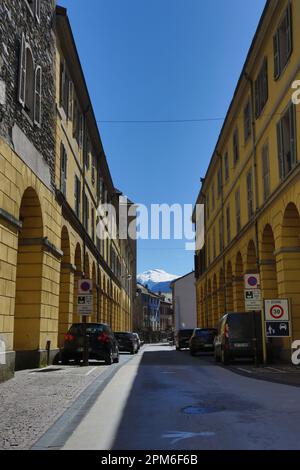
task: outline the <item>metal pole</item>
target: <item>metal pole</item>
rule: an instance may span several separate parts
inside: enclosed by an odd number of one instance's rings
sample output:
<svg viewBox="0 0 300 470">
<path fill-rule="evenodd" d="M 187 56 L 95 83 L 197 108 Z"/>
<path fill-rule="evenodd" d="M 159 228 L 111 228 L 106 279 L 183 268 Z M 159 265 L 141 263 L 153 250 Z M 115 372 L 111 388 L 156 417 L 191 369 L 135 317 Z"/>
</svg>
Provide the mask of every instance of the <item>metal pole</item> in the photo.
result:
<svg viewBox="0 0 300 470">
<path fill-rule="evenodd" d="M 89 343 L 87 333 L 87 317 L 85 316 L 82 317 L 82 322 L 84 326 L 84 342 L 83 361 L 83 366 L 88 366 L 89 364 Z"/>
</svg>

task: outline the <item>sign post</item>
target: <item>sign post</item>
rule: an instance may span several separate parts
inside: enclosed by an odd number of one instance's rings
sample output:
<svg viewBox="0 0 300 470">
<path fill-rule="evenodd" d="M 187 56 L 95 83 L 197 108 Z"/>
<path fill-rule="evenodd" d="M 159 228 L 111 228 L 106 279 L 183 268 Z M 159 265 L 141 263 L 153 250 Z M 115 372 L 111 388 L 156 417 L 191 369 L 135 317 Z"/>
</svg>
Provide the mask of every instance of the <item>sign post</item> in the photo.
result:
<svg viewBox="0 0 300 470">
<path fill-rule="evenodd" d="M 255 363 L 258 367 L 258 342 L 257 333 L 255 325 L 255 312 L 260 312 L 261 314 L 262 343 L 263 351 L 263 360 L 264 364 L 267 362 L 266 345 L 264 329 L 264 324 L 262 312 L 262 300 L 260 284 L 260 273 L 249 273 L 244 275 L 244 285 L 245 307 L 246 312 L 252 312 L 253 324 L 253 345 L 255 353 Z"/>
<path fill-rule="evenodd" d="M 83 362 L 83 366 L 88 366 L 89 360 L 89 339 L 87 335 L 87 316 L 91 315 L 93 310 L 93 281 L 86 279 L 82 279 L 78 281 L 78 289 L 77 308 L 78 314 L 82 316 L 82 321 L 84 325 L 84 341 Z"/>
</svg>

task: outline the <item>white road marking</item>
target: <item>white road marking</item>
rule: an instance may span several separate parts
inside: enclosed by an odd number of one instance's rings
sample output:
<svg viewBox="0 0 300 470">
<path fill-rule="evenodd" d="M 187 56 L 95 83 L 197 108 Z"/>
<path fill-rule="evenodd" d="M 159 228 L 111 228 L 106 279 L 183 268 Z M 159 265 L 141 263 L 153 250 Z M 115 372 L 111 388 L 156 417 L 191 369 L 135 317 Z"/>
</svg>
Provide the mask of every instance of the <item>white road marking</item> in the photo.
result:
<svg viewBox="0 0 300 470">
<path fill-rule="evenodd" d="M 168 434 L 165 434 L 161 436 L 163 438 L 172 439 L 171 444 L 175 444 L 181 441 L 181 440 L 190 439 L 196 437 L 211 437 L 215 435 L 215 432 L 203 432 L 197 433 L 189 432 L 185 432 L 169 431 Z"/>
<path fill-rule="evenodd" d="M 271 367 L 266 367 L 266 369 L 267 369 L 278 372 L 282 373 L 286 373 L 286 371 L 278 369 Z"/>
<path fill-rule="evenodd" d="M 87 376 L 93 372 L 93 371 L 97 369 L 97 367 L 93 367 L 92 369 L 85 374 L 85 376 Z"/>
<path fill-rule="evenodd" d="M 250 370 L 245 369 L 243 368 L 237 367 L 237 369 L 245 372 L 250 374 L 254 373 Z"/>
</svg>

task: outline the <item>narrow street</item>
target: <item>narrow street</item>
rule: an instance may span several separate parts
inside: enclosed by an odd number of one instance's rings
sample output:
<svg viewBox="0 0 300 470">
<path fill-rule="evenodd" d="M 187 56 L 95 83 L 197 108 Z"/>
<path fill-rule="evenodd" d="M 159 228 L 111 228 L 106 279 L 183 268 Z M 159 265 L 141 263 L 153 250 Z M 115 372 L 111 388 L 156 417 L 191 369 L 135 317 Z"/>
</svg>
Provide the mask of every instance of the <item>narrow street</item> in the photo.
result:
<svg viewBox="0 0 300 470">
<path fill-rule="evenodd" d="M 299 434 L 300 405 L 298 388 L 242 376 L 215 364 L 211 356 L 191 357 L 188 351 L 177 352 L 171 347 L 164 345 L 150 345 L 143 348 L 138 355 L 125 362 L 98 393 L 94 390 L 94 403 L 87 409 L 77 407 L 75 402 L 72 409 L 68 409 L 68 419 L 62 416 L 34 447 L 34 449 L 55 449 L 124 450 L 137 449 L 175 450 L 264 449 L 300 449 Z"/>
</svg>

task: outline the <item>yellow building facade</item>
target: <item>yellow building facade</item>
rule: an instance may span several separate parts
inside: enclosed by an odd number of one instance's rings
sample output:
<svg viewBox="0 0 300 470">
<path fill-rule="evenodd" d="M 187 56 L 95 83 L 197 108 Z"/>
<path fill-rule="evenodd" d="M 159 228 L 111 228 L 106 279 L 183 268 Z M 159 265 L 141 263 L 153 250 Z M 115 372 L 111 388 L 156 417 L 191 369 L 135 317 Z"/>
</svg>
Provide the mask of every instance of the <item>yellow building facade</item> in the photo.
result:
<svg viewBox="0 0 300 470">
<path fill-rule="evenodd" d="M 50 2 L 42 2 L 41 10 L 33 11 L 35 2 L 30 3 L 13 0 L 9 12 L 0 4 L 1 29 L 7 27 L 6 37 L 13 40 L 9 42 L 11 63 L 0 61 L 0 79 L 4 93 L 0 101 L 0 111 L 5 110 L 5 117 L 0 124 L 0 381 L 11 377 L 16 369 L 41 366 L 52 361 L 62 345 L 64 336 L 72 322 L 82 321 L 77 312 L 77 298 L 78 280 L 85 278 L 93 280 L 93 312 L 89 320 L 109 323 L 114 330 L 130 330 L 132 323 L 132 301 L 135 290 L 136 245 L 134 241 L 114 239 L 106 226 L 107 239 L 100 239 L 97 229 L 99 221 L 98 206 L 102 203 L 111 203 L 117 210 L 121 192 L 115 189 L 104 152 L 66 11 Z M 14 17 L 20 29 L 12 31 L 5 19 L 7 14 Z M 1 78 L 2 64 L 8 64 L 6 74 L 11 79 L 6 82 Z M 17 40 L 21 48 L 12 49 Z M 0 58 L 7 52 L 0 48 Z M 13 67 L 18 63 L 17 73 Z"/>
<path fill-rule="evenodd" d="M 296 0 L 271 1 L 267 2 L 248 55 L 198 197 L 197 204 L 204 204 L 205 222 L 204 245 L 199 247 L 196 253 L 197 293 L 197 317 L 199 326 L 217 326 L 219 318 L 226 312 L 245 312 L 244 289 L 244 275 L 248 273 L 260 273 L 262 293 L 264 299 L 288 298 L 290 302 L 291 311 L 292 339 L 272 339 L 273 354 L 291 360 L 291 341 L 300 338 L 300 238 L 300 129 L 299 106 L 293 103 L 293 83 L 300 78 L 300 51 L 297 46 L 300 39 L 300 3 Z M 200 216 L 194 217 L 199 230 Z"/>
</svg>

